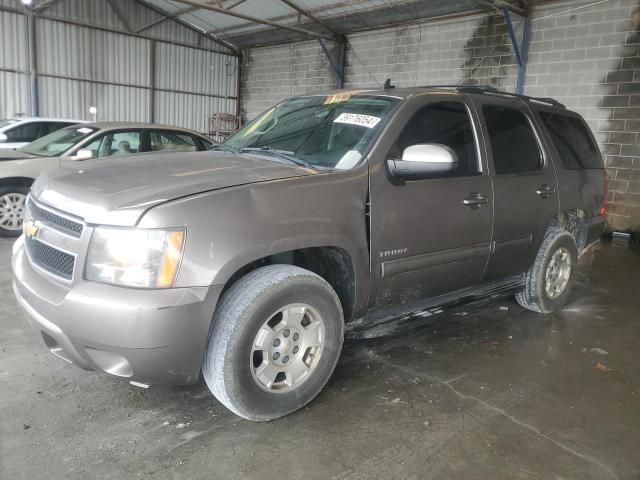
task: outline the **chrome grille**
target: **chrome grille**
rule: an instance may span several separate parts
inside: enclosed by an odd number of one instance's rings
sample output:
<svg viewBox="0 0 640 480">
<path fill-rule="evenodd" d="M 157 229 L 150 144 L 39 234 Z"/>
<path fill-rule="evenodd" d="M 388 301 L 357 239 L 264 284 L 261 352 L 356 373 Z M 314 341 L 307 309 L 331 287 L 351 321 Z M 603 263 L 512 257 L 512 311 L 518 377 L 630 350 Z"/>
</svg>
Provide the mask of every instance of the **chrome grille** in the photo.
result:
<svg viewBox="0 0 640 480">
<path fill-rule="evenodd" d="M 46 244 L 34 238 L 25 237 L 25 244 L 32 262 L 39 267 L 52 274 L 70 281 L 73 279 L 73 275 L 75 264 L 75 256 L 57 249 Z"/>
<path fill-rule="evenodd" d="M 36 204 L 30 197 L 27 203 L 28 212 L 33 220 L 42 222 L 47 224 L 52 228 L 76 238 L 80 238 L 84 228 L 82 223 L 78 222 L 57 214 Z"/>
</svg>

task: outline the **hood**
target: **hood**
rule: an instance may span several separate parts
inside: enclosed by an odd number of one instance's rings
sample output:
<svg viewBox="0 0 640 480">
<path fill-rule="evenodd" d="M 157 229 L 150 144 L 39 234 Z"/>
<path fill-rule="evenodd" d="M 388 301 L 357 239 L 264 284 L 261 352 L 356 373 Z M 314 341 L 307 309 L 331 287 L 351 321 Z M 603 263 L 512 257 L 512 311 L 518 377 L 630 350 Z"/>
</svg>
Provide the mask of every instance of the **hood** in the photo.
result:
<svg viewBox="0 0 640 480">
<path fill-rule="evenodd" d="M 6 150 L 0 150 L 0 162 L 4 161 L 13 160 L 25 159 L 32 158 L 38 158 L 37 156 L 30 154 L 17 150 L 8 149 Z"/>
<path fill-rule="evenodd" d="M 41 175 L 32 187 L 33 195 L 39 200 L 60 210 L 85 219 L 89 223 L 128 226 L 135 225 L 142 214 L 151 207 L 184 196 L 241 185 L 314 174 L 313 170 L 294 165 L 222 152 L 159 153 L 144 154 L 127 157 L 113 157 L 101 160 L 63 162 L 60 168 Z"/>
</svg>

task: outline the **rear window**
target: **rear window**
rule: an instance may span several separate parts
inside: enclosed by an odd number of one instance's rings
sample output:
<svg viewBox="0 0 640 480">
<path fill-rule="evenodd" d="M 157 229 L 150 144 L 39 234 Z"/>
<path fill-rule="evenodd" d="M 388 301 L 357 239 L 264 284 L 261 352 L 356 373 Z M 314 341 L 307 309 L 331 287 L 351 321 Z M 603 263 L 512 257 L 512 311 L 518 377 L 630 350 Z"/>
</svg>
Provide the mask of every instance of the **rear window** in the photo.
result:
<svg viewBox="0 0 640 480">
<path fill-rule="evenodd" d="M 573 170 L 586 169 L 598 169 L 603 168 L 601 157 L 598 148 L 594 142 L 586 126 L 582 120 L 575 117 L 560 113 L 540 111 L 540 115 L 544 124 L 547 129 L 558 152 L 565 168 Z"/>
</svg>

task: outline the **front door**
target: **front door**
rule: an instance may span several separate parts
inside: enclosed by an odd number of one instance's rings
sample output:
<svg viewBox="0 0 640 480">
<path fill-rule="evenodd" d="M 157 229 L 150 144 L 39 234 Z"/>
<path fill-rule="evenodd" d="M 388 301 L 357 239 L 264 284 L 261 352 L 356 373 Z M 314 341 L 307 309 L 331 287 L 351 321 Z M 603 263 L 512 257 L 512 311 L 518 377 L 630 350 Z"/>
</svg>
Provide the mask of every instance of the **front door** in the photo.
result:
<svg viewBox="0 0 640 480">
<path fill-rule="evenodd" d="M 533 262 L 547 227 L 558 213 L 557 181 L 554 167 L 541 142 L 541 137 L 525 103 L 516 98 L 494 98 L 483 101 L 481 96 L 477 104 L 487 142 L 489 168 L 493 178 L 494 194 L 494 214 L 492 252 L 484 279 L 490 281 L 526 272 Z"/>
<path fill-rule="evenodd" d="M 372 288 L 370 298 L 370 311 L 401 305 L 401 309 L 409 310 L 430 297 L 472 286 L 480 281 L 488 259 L 491 239 L 492 211 L 492 186 L 478 147 L 475 124 L 466 95 L 454 93 L 444 93 L 436 99 L 432 96 L 419 96 L 407 102 L 399 114 L 404 119 L 394 123 L 385 134 L 370 161 L 371 263 Z M 388 158 L 400 159 L 405 148 L 419 144 L 438 144 L 446 146 L 454 151 L 458 159 L 457 166 L 452 172 L 430 178 L 395 184 L 388 176 L 385 165 Z"/>
</svg>

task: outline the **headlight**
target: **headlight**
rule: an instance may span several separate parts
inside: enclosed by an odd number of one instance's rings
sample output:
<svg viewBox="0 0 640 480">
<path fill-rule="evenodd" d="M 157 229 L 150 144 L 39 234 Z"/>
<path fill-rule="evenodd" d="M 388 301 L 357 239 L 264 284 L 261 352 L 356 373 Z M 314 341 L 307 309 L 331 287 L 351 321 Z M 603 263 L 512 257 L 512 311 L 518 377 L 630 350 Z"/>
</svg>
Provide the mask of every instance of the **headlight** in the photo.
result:
<svg viewBox="0 0 640 480">
<path fill-rule="evenodd" d="M 160 230 L 156 229 L 135 229 L 98 227 L 94 230 L 89 247 L 84 277 L 88 280 L 125 286 L 148 288 L 168 288 L 173 286 L 176 275 L 182 256 L 185 233 L 183 229 Z"/>
</svg>

